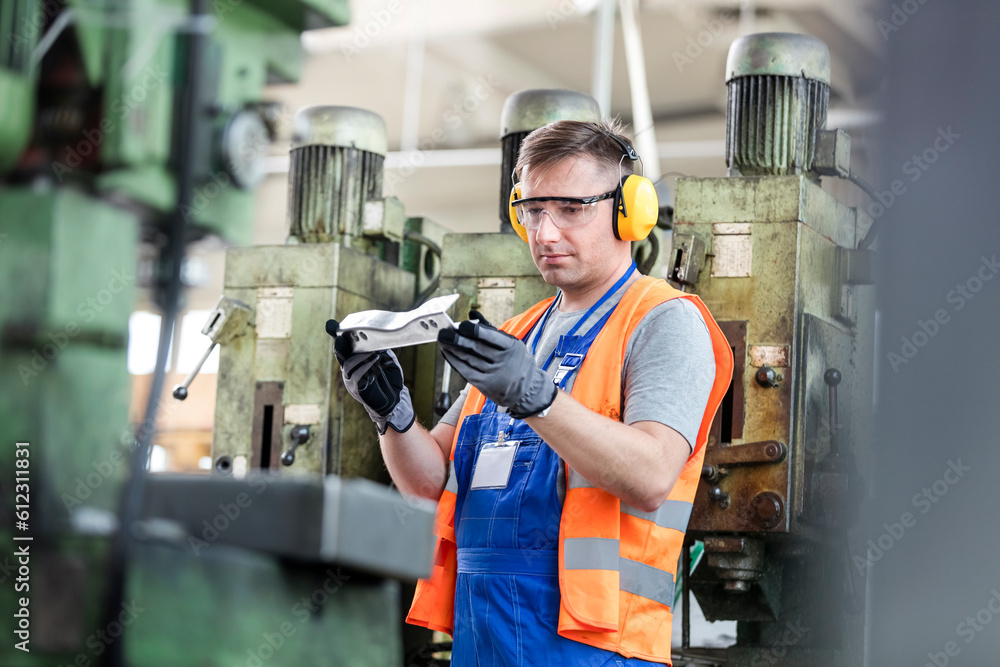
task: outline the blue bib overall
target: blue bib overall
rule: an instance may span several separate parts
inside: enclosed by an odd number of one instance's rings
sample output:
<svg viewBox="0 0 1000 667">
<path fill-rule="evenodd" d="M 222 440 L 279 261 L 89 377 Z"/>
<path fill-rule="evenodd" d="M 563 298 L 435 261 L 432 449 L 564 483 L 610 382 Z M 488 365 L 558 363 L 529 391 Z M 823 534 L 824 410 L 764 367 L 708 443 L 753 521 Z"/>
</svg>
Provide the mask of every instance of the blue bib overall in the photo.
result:
<svg viewBox="0 0 1000 667">
<path fill-rule="evenodd" d="M 454 462 L 458 485 L 455 515 L 458 569 L 454 615 L 453 666 L 514 667 L 537 665 L 632 666 L 657 664 L 624 656 L 557 636 L 560 597 L 558 578 L 558 541 L 562 502 L 557 493 L 559 457 L 524 421 L 513 419 L 488 399 L 481 413 L 465 418 L 455 449 Z M 469 489 L 476 465 L 485 444 L 497 443 L 502 433 L 504 442 L 518 442 L 506 487 Z M 566 336 L 553 355 L 563 359 L 555 378 L 563 389 L 608 318 L 610 312 L 581 337 Z"/>
</svg>

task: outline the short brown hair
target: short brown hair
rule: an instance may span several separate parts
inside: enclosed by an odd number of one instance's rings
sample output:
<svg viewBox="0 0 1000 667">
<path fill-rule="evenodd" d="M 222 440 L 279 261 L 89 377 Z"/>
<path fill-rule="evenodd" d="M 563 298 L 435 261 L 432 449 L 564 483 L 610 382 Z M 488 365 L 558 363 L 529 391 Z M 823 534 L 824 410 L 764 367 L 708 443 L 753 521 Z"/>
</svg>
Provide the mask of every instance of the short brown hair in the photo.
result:
<svg viewBox="0 0 1000 667">
<path fill-rule="evenodd" d="M 631 145 L 631 141 L 625 136 L 622 124 L 616 119 L 607 119 L 599 122 L 588 122 L 569 120 L 556 121 L 531 132 L 521 144 L 515 170 L 518 182 L 523 180 L 528 169 L 536 173 L 545 173 L 564 159 L 585 156 L 595 161 L 608 175 L 617 178 L 620 167 L 622 176 L 634 173 L 634 162 L 627 157 L 623 160 L 622 147 L 611 136 L 615 136 Z"/>
</svg>

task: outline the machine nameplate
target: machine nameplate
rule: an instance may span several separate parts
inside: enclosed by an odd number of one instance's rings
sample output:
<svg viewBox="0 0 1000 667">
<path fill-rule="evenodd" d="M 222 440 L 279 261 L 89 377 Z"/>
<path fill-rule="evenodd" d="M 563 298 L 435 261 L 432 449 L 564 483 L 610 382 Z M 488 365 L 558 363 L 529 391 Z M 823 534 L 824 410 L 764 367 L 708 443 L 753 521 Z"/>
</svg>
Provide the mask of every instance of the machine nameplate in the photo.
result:
<svg viewBox="0 0 1000 667">
<path fill-rule="evenodd" d="M 489 321 L 499 324 L 513 317 L 515 313 L 514 305 L 516 280 L 512 278 L 503 278 L 490 277 L 479 279 L 477 285 L 477 299 L 480 311 Z"/>
<path fill-rule="evenodd" d="M 289 424 L 303 425 L 322 424 L 322 419 L 321 406 L 318 404 L 291 404 L 284 407 L 284 423 Z"/>
<path fill-rule="evenodd" d="M 789 346 L 785 345 L 754 345 L 750 347 L 750 362 L 752 366 L 757 367 L 769 366 L 774 367 L 789 367 Z"/>
<path fill-rule="evenodd" d="M 713 227 L 713 246 L 712 277 L 747 277 L 751 276 L 752 240 L 749 223 L 715 223 Z"/>
<path fill-rule="evenodd" d="M 291 337 L 292 319 L 292 288 L 259 288 L 256 303 L 256 329 L 258 338 L 275 338 L 282 339 Z"/>
</svg>

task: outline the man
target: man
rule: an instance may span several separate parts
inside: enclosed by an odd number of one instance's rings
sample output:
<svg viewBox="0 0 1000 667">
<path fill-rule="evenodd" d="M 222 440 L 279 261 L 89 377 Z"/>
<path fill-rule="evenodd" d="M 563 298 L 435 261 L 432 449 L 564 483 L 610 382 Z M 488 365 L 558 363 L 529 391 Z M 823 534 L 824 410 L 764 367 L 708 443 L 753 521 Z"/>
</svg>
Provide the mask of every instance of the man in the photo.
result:
<svg viewBox="0 0 1000 667">
<path fill-rule="evenodd" d="M 401 492 L 439 500 L 436 529 L 439 540 L 432 577 L 419 586 L 407 621 L 454 634 L 453 665 L 584 665 L 669 663 L 675 571 L 700 471 L 709 427 L 732 376 L 732 351 L 701 301 L 636 272 L 628 241 L 615 236 L 628 213 L 620 210 L 623 177 L 632 172 L 631 150 L 615 124 L 560 121 L 534 131 L 523 142 L 515 171 L 520 182 L 512 203 L 537 268 L 559 293 L 496 329 L 479 317 L 440 334 L 439 345 L 446 359 L 471 385 L 431 432 L 416 424 L 401 372 L 391 352 L 351 355 L 346 336 L 337 338 L 347 389 L 365 404 L 379 428 L 383 457 Z"/>
</svg>

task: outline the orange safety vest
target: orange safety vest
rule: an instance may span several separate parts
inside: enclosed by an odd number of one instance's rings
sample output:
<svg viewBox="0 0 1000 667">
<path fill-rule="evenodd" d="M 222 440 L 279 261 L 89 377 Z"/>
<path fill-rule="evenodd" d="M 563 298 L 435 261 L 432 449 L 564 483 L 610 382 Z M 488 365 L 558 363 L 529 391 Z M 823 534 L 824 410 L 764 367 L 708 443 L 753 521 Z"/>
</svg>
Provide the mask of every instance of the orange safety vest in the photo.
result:
<svg viewBox="0 0 1000 667">
<path fill-rule="evenodd" d="M 716 366 L 715 378 L 694 448 L 664 504 L 654 512 L 644 512 L 620 502 L 619 498 L 595 486 L 566 465 L 567 487 L 559 529 L 559 578 L 561 599 L 558 626 L 560 636 L 631 657 L 669 663 L 671 652 L 671 628 L 675 573 L 700 475 L 709 429 L 732 379 L 733 357 L 731 347 L 700 297 L 678 291 L 660 279 L 642 277 L 629 287 L 582 362 L 571 395 L 587 407 L 616 421 L 621 421 L 621 378 L 623 361 L 634 329 L 651 308 L 675 298 L 688 298 L 701 312 L 711 336 Z M 407 622 L 448 633 L 452 632 L 457 563 L 454 523 L 457 483 L 452 461 L 448 483 L 438 503 L 434 531 L 438 538 L 431 578 L 419 581 Z M 526 334 L 553 300 L 549 298 L 505 323 L 502 329 L 519 338 Z M 479 391 L 471 387 L 458 423 L 481 410 L 486 400 Z M 451 456 L 453 461 L 460 428 L 456 429 Z"/>
</svg>

